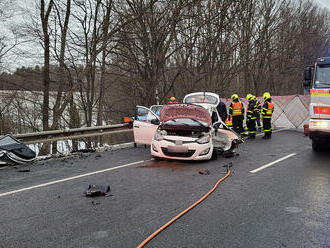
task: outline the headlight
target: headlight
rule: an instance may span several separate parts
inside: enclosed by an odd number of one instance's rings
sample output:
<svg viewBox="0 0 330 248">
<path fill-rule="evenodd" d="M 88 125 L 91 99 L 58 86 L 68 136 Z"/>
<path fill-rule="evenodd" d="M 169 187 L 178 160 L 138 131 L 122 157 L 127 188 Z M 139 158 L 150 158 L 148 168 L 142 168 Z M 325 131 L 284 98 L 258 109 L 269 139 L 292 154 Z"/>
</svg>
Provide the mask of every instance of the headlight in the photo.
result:
<svg viewBox="0 0 330 248">
<path fill-rule="evenodd" d="M 328 128 L 328 123 L 325 121 L 311 121 L 310 123 L 311 127 L 320 128 Z"/>
<path fill-rule="evenodd" d="M 154 136 L 154 140 L 159 141 L 163 140 L 165 138 L 158 132 L 156 132 Z"/>
<path fill-rule="evenodd" d="M 210 142 L 210 135 L 206 135 L 208 136 L 205 136 L 201 138 L 200 138 L 197 140 L 195 141 L 200 144 L 205 144 Z"/>
</svg>

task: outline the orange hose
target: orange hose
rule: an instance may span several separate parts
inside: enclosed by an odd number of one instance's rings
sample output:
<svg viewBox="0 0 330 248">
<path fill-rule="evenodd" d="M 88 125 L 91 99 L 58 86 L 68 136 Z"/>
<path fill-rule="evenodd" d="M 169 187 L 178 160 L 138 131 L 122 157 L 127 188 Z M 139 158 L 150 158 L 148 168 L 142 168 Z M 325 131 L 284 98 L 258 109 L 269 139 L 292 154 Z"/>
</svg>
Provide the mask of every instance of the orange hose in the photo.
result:
<svg viewBox="0 0 330 248">
<path fill-rule="evenodd" d="M 142 248 L 143 247 L 151 240 L 161 232 L 173 223 L 178 219 L 188 212 L 193 208 L 206 199 L 209 195 L 215 191 L 219 184 L 229 176 L 231 172 L 232 171 L 228 170 L 227 174 L 217 181 L 217 182 L 214 187 L 201 198 L 196 202 L 190 206 L 173 218 L 168 222 L 161 227 L 148 237 L 140 244 L 136 247 L 138 248 Z"/>
</svg>

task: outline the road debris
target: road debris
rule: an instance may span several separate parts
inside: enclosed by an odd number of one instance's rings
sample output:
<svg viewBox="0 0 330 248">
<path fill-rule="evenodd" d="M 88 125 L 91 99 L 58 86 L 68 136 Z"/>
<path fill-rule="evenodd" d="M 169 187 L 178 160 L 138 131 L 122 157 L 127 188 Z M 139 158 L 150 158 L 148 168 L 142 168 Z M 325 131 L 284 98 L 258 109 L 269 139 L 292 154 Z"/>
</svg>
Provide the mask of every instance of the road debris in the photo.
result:
<svg viewBox="0 0 330 248">
<path fill-rule="evenodd" d="M 30 172 L 30 169 L 20 169 L 22 170 L 18 170 L 18 172 L 25 172 L 23 173 L 27 172 Z"/>
<path fill-rule="evenodd" d="M 0 137 L 0 160 L 1 164 L 6 164 L 10 165 L 21 164 L 32 162 L 36 159 L 36 154 L 34 151 L 11 135 L 7 135 Z"/>
<path fill-rule="evenodd" d="M 108 185 L 89 185 L 87 191 L 85 192 L 85 196 L 88 197 L 107 196 L 110 191 L 110 186 Z"/>
<path fill-rule="evenodd" d="M 209 175 L 210 173 L 210 171 L 208 170 L 199 170 L 199 172 L 198 173 L 202 175 Z"/>
</svg>

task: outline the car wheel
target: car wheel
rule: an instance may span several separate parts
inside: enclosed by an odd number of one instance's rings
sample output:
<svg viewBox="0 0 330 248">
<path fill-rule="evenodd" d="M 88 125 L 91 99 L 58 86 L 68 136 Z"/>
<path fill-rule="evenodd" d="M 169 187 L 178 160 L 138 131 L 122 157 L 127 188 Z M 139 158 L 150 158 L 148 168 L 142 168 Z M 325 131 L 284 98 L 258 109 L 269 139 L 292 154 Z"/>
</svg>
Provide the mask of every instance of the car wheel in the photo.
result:
<svg viewBox="0 0 330 248">
<path fill-rule="evenodd" d="M 212 160 L 216 160 L 217 158 L 217 152 L 214 148 L 212 154 L 211 158 Z"/>
</svg>

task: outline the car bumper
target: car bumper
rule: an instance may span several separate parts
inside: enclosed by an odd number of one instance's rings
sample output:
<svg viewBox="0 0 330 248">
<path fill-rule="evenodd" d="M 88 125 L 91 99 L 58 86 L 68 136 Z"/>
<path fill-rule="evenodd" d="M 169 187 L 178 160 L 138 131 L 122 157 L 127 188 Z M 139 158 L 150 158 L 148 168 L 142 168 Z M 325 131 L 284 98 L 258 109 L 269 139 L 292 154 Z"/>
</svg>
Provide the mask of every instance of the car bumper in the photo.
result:
<svg viewBox="0 0 330 248">
<path fill-rule="evenodd" d="M 322 136 L 326 137 L 330 136 L 330 120 L 326 119 L 311 119 L 309 122 L 309 134 L 311 137 L 316 136 Z"/>
<path fill-rule="evenodd" d="M 205 144 L 191 143 L 180 146 L 176 146 L 171 143 L 164 141 L 156 141 L 154 140 L 151 145 L 150 150 L 151 148 L 151 155 L 155 157 L 163 158 L 167 159 L 184 160 L 207 160 L 211 159 L 213 151 L 213 147 L 212 142 Z"/>
</svg>

